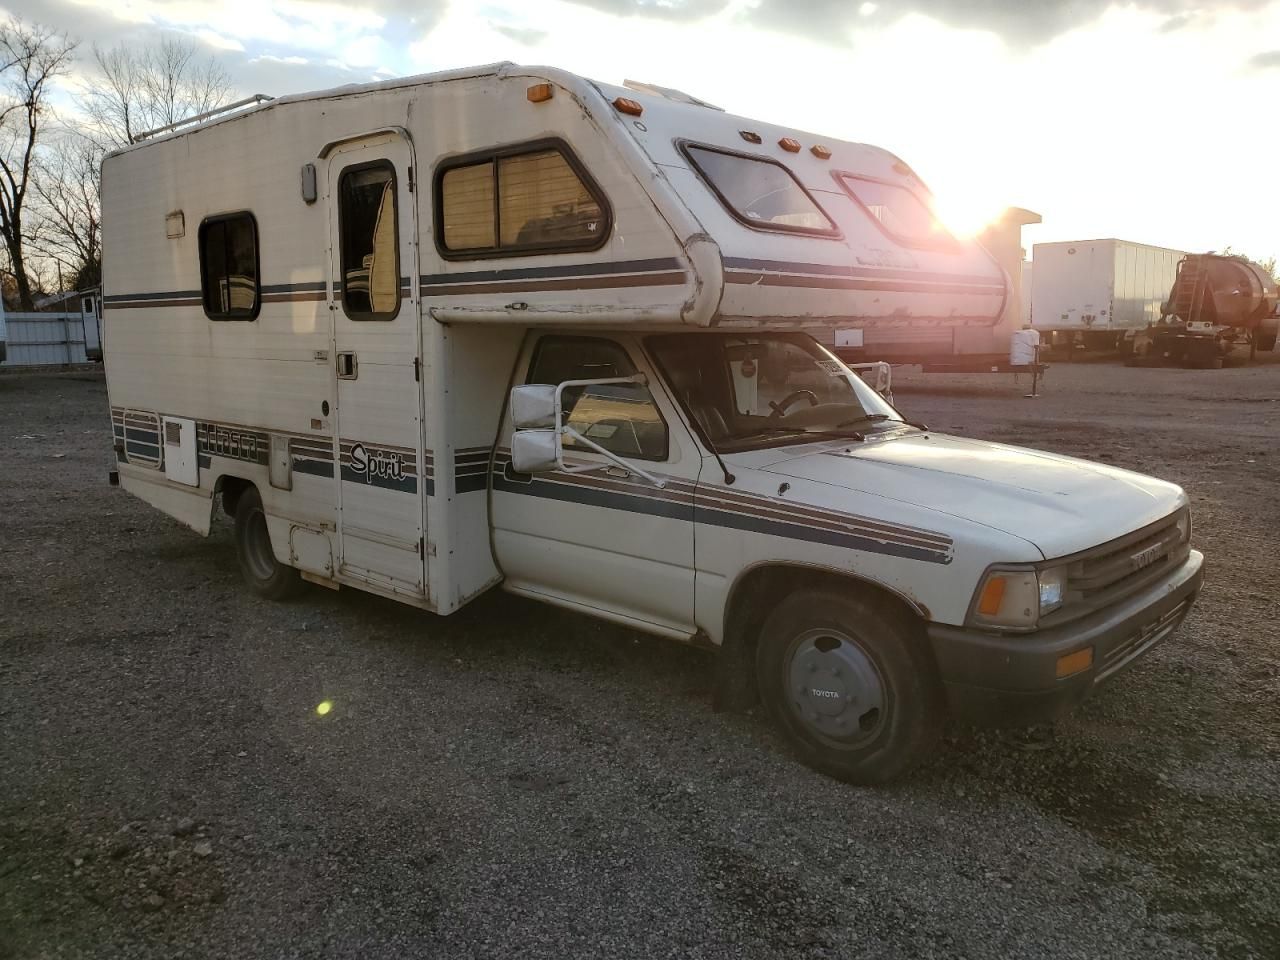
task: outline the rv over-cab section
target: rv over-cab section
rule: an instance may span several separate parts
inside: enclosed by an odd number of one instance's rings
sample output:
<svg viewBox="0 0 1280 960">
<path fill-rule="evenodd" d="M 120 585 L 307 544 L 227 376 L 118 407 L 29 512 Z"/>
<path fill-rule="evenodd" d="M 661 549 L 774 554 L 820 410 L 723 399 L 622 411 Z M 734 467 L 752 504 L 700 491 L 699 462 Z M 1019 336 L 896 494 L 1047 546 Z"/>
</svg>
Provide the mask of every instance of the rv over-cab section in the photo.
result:
<svg viewBox="0 0 1280 960">
<path fill-rule="evenodd" d="M 417 278 L 406 276 L 407 257 L 401 257 L 398 292 L 417 300 L 439 321 L 708 326 L 936 325 L 990 325 L 1000 317 L 1008 287 L 1002 270 L 976 242 L 950 236 L 931 215 L 929 192 L 909 168 L 887 151 L 738 117 L 659 88 L 611 87 L 556 70 L 500 65 L 279 99 L 114 155 L 103 168 L 119 216 L 137 227 L 129 259 L 110 262 L 114 306 L 131 305 L 148 296 L 191 300 L 199 283 L 195 262 L 153 226 L 169 217 L 170 232 L 194 232 L 210 217 L 243 209 L 257 222 L 263 303 L 322 299 L 326 281 L 315 253 L 325 244 L 325 204 L 299 202 L 299 174 L 324 193 L 315 171 L 345 140 L 375 131 L 406 141 L 411 170 L 399 189 L 414 194 L 409 210 L 418 223 Z M 228 153 L 255 158 L 249 165 L 227 162 Z"/>
<path fill-rule="evenodd" d="M 259 491 L 277 557 L 303 570 L 448 613 L 502 578 L 490 547 L 487 495 L 507 385 L 531 329 L 638 332 L 739 328 L 994 323 L 1002 312 L 1007 278 L 983 249 L 938 227 L 925 188 L 905 164 L 885 151 L 736 117 L 668 90 L 604 86 L 560 71 L 497 65 L 276 99 L 149 139 L 109 156 L 103 164 L 105 333 L 108 377 L 121 486 L 207 534 L 215 496 L 251 486 Z"/>
</svg>

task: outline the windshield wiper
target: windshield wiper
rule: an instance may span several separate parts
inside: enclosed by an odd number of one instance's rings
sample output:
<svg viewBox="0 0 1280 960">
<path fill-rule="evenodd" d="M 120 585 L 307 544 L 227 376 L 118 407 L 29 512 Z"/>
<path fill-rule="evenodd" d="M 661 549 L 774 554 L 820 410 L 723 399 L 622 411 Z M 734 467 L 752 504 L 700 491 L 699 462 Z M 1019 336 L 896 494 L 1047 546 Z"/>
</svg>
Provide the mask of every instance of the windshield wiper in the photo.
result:
<svg viewBox="0 0 1280 960">
<path fill-rule="evenodd" d="M 881 413 L 872 413 L 843 422 L 837 425 L 838 429 L 858 423 L 890 421 L 904 424 L 915 428 L 922 431 L 928 431 L 928 426 L 924 423 L 906 419 L 896 420 L 889 415 Z"/>
<path fill-rule="evenodd" d="M 856 431 L 842 430 L 838 427 L 830 430 L 814 430 L 797 427 L 786 427 L 776 426 L 762 428 L 748 433 L 731 435 L 728 439 L 732 441 L 748 441 L 760 437 L 782 434 L 792 435 L 797 438 L 808 437 L 861 440 L 865 439 L 864 435 Z"/>
<path fill-rule="evenodd" d="M 867 422 L 876 422 L 893 419 L 889 415 L 881 413 L 870 413 L 837 424 L 837 429 L 851 426 L 855 424 Z"/>
</svg>

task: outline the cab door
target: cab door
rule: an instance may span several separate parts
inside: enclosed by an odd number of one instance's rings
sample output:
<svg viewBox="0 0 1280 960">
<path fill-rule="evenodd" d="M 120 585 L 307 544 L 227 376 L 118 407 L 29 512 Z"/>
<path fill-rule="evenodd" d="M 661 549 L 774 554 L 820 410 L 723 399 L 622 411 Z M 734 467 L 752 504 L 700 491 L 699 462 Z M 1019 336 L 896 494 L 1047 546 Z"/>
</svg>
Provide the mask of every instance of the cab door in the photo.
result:
<svg viewBox="0 0 1280 960">
<path fill-rule="evenodd" d="M 695 633 L 693 496 L 702 458 L 633 339 L 547 333 L 531 337 L 523 351 L 516 382 L 556 384 L 569 380 L 600 379 L 646 373 L 650 385 L 625 384 L 566 389 L 563 409 L 570 425 L 603 447 L 667 482 L 663 489 L 586 448 L 565 447 L 567 466 L 593 464 L 601 468 L 587 473 L 551 472 L 534 476 L 515 474 L 510 463 L 511 421 L 508 413 L 495 457 L 491 506 L 495 555 L 510 590 L 683 637 Z"/>
<path fill-rule="evenodd" d="M 401 134 L 386 132 L 337 146 L 328 157 L 327 192 L 329 206 L 333 383 L 335 402 L 333 412 L 335 459 L 340 465 L 337 492 L 337 525 L 340 574 L 386 591 L 425 597 L 423 446 L 421 386 L 418 377 L 420 311 L 414 278 L 418 276 L 415 205 L 412 190 L 413 145 Z"/>
</svg>

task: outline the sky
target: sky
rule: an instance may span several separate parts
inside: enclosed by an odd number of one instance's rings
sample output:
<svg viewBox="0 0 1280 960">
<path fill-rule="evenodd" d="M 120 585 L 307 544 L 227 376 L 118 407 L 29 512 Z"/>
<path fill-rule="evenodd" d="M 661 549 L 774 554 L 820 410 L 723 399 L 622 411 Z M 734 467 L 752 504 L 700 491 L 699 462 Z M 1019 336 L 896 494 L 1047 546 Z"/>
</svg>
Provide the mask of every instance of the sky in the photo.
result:
<svg viewBox="0 0 1280 960">
<path fill-rule="evenodd" d="M 679 88 L 728 111 L 830 137 L 876 144 L 904 158 L 933 189 L 942 218 L 957 231 L 970 232 L 1007 205 L 1039 212 L 1044 223 L 1024 230 L 1024 243 L 1114 237 L 1192 251 L 1232 249 L 1262 259 L 1280 252 L 1280 0 L 1143 0 L 1139 2 L 1003 0 L 397 0 L 228 0 L 0 0 L 0 8 L 63 30 L 83 42 L 79 62 L 59 101 L 69 111 L 73 85 L 93 82 L 90 46 L 145 42 L 165 30 L 191 37 L 220 59 L 242 93 L 282 94 L 502 60 L 553 65 L 609 83 L 632 79 Z"/>
</svg>

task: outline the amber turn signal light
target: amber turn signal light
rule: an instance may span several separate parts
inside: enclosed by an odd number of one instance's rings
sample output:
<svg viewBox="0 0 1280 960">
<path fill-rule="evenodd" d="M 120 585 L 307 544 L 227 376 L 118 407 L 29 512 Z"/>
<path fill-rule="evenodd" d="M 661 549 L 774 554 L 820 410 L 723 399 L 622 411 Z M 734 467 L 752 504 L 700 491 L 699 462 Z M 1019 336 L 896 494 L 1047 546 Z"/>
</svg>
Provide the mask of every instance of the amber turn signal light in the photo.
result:
<svg viewBox="0 0 1280 960">
<path fill-rule="evenodd" d="M 538 103 L 549 101 L 553 96 L 553 86 L 549 83 L 539 83 L 531 86 L 527 88 L 526 95 L 528 100 L 533 103 Z"/>
<path fill-rule="evenodd" d="M 622 97 L 618 97 L 613 102 L 615 109 L 622 113 L 635 116 L 639 116 L 643 113 L 643 108 L 641 104 L 631 99 Z"/>
<path fill-rule="evenodd" d="M 797 140 L 785 136 L 778 141 L 779 146 L 787 152 L 798 153 L 802 147 Z"/>
<path fill-rule="evenodd" d="M 741 138 L 749 143 L 758 144 L 762 143 L 762 137 L 758 134 L 751 131 L 743 130 L 740 133 Z"/>
<path fill-rule="evenodd" d="M 815 145 L 810 148 L 810 152 L 816 157 L 823 160 L 829 159 L 832 155 L 831 150 L 822 145 Z"/>
<path fill-rule="evenodd" d="M 1093 662 L 1093 647 L 1087 647 L 1059 657 L 1056 664 L 1056 676 L 1060 679 L 1079 673 L 1089 668 Z"/>
<path fill-rule="evenodd" d="M 998 576 L 992 576 L 986 583 L 979 598 L 978 607 L 978 612 L 984 615 L 993 617 L 999 614 L 1003 600 L 1006 586 L 1005 578 Z"/>
</svg>

